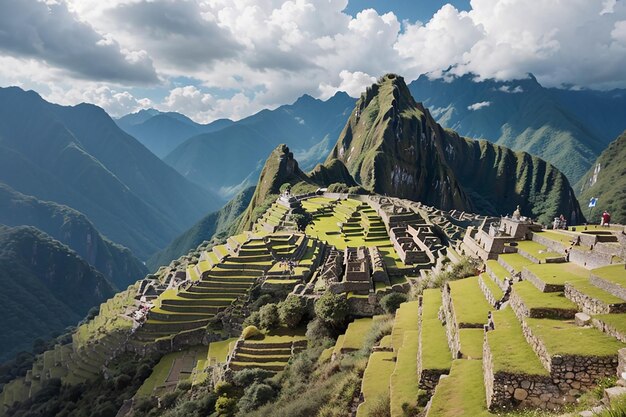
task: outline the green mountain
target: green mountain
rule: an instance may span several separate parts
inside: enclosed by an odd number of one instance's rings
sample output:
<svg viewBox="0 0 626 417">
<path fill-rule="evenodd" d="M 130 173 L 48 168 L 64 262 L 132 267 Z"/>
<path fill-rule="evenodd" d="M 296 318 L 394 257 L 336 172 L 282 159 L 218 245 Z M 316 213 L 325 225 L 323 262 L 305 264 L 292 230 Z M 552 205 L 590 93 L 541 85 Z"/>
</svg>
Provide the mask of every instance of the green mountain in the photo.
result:
<svg viewBox="0 0 626 417">
<path fill-rule="evenodd" d="M 103 234 L 112 240 L 129 247 L 141 260 L 166 246 L 170 241 L 209 211 L 217 209 L 222 201 L 214 195 L 189 182 L 149 151 L 135 139 L 122 131 L 103 110 L 93 105 L 83 104 L 71 107 L 58 106 L 47 102 L 34 92 L 13 87 L 0 89 L 0 180 L 23 194 L 69 206 L 85 214 Z"/>
<path fill-rule="evenodd" d="M 42 232 L 32 227 L 9 227 L 0 225 L 0 304 L 0 315 L 2 319 L 2 332 L 0 332 L 0 361 L 4 361 L 21 350 L 28 349 L 36 338 L 48 337 L 51 333 L 60 331 L 70 325 L 74 325 L 85 316 L 89 309 L 114 295 L 115 291 L 112 285 L 105 277 L 77 255 L 74 251 Z"/>
<path fill-rule="evenodd" d="M 118 288 L 124 288 L 147 274 L 147 268 L 126 248 L 110 241 L 101 235 L 86 216 L 72 208 L 49 201 L 41 201 L 34 197 L 25 195 L 14 190 L 6 184 L 0 183 L 0 224 L 11 226 L 29 225 L 35 227 L 71 248 L 82 258 L 99 271 Z"/>
<path fill-rule="evenodd" d="M 228 203 L 218 211 L 209 214 L 203 218 L 188 230 L 172 241 L 168 247 L 152 256 L 147 263 L 151 270 L 156 270 L 159 266 L 168 264 L 173 260 L 178 258 L 186 254 L 191 250 L 197 247 L 204 241 L 209 241 L 215 237 L 222 237 L 232 235 L 233 228 L 238 225 L 239 218 L 251 201 L 254 191 L 254 187 L 249 187 L 238 194 Z"/>
<path fill-rule="evenodd" d="M 619 133 L 624 129 L 624 98 L 621 109 L 611 94 L 602 92 L 590 92 L 583 97 L 573 97 L 576 93 L 558 89 L 547 89 L 540 85 L 532 75 L 525 79 L 504 82 L 492 80 L 474 81 L 472 74 L 459 77 L 432 80 L 425 76 L 420 77 L 408 86 L 414 98 L 429 108 L 435 120 L 444 127 L 452 129 L 466 137 L 489 140 L 517 151 L 524 151 L 550 162 L 566 175 L 572 184 L 578 181 L 605 147 L 616 135 L 607 136 L 607 129 L 598 129 L 598 124 L 613 127 L 620 124 Z M 592 107 L 605 108 L 607 104 L 619 107 L 605 111 L 603 118 L 585 117 L 586 111 L 577 110 Z M 574 99 L 578 103 L 583 102 L 586 96 L 593 103 L 585 106 L 571 104 Z M 607 123 L 597 123 L 600 119 Z"/>
<path fill-rule="evenodd" d="M 187 139 L 200 134 L 213 132 L 229 126 L 234 123 L 228 119 L 220 119 L 206 125 L 200 124 L 195 122 L 181 114 L 173 112 L 163 112 L 153 109 L 149 109 L 133 113 L 116 120 L 118 126 L 141 142 L 145 146 L 158 157 L 163 158 Z"/>
<path fill-rule="evenodd" d="M 599 216 L 605 209 L 611 214 L 612 222 L 626 224 L 626 131 L 624 131 L 599 157 L 592 167 L 579 182 L 575 187 L 579 193 L 579 200 L 582 207 L 587 207 L 590 198 L 595 197 L 599 199 L 594 210 L 594 215 L 588 219 L 593 223 L 600 223 Z"/>
<path fill-rule="evenodd" d="M 173 150 L 164 160 L 188 179 L 226 198 L 230 198 L 243 189 L 255 184 L 259 176 L 267 155 L 281 143 L 288 143 L 295 156 L 305 170 L 313 168 L 316 164 L 324 160 L 345 123 L 355 101 L 345 93 L 338 93 L 326 101 L 317 100 L 307 95 L 302 96 L 294 104 L 282 106 L 274 110 L 264 110 L 252 116 L 243 119 L 230 126 L 217 131 L 192 137 Z"/>
<path fill-rule="evenodd" d="M 555 215 L 563 214 L 575 224 L 583 219 L 578 203 L 566 177 L 552 165 L 525 152 L 515 152 L 487 141 L 467 139 L 450 130 L 444 130 L 433 118 L 426 108 L 414 100 L 402 77 L 388 74 L 362 94 L 327 162 L 336 159 L 343 161 L 350 172 L 361 185 L 376 193 L 419 201 L 444 209 L 457 209 L 494 215 L 512 213 L 519 204 L 523 213 L 548 224 Z"/>
</svg>

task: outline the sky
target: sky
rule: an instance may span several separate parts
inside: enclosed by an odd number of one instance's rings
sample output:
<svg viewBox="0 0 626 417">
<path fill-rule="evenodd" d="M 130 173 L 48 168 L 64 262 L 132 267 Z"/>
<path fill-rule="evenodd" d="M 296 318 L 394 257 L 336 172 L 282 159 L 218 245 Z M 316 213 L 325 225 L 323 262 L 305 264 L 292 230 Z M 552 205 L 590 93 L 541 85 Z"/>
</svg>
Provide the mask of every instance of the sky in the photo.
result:
<svg viewBox="0 0 626 417">
<path fill-rule="evenodd" d="M 399 73 L 409 82 L 423 74 L 435 79 L 472 73 L 478 79 L 493 78 L 503 80 L 523 78 L 532 72 L 542 85 L 600 89 L 626 88 L 626 0 L 456 0 L 449 3 L 430 0 L 111 0 L 0 0 L 0 86 L 14 85 L 37 91 L 47 100 L 61 104 L 94 103 L 116 117 L 148 107 L 180 112 L 202 123 L 225 117 L 237 120 L 261 110 L 292 102 L 305 93 L 324 100 L 341 90 L 356 98 L 368 85 L 387 72 Z"/>
</svg>

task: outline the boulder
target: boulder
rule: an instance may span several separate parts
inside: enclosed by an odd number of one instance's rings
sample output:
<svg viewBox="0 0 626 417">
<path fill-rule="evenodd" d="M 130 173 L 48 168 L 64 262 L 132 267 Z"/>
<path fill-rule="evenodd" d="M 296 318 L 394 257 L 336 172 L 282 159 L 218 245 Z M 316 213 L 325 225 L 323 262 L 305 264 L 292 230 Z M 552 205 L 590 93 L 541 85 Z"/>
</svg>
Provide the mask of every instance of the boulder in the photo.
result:
<svg viewBox="0 0 626 417">
<path fill-rule="evenodd" d="M 591 318 L 588 314 L 581 312 L 575 314 L 575 321 L 576 325 L 581 326 L 587 326 L 591 324 Z"/>
</svg>

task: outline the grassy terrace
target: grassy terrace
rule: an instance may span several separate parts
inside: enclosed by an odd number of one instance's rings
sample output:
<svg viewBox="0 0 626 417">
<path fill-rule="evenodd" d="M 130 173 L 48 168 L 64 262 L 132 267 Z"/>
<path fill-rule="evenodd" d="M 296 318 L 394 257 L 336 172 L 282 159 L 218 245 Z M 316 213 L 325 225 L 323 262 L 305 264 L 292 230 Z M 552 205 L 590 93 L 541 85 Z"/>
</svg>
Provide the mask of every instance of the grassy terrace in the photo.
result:
<svg viewBox="0 0 626 417">
<path fill-rule="evenodd" d="M 573 321 L 565 321 L 546 319 L 529 319 L 525 321 L 530 327 L 534 335 L 543 341 L 550 355 L 606 356 L 614 356 L 618 350 L 626 346 L 626 344 L 620 342 L 594 328 L 584 328 L 576 326 Z"/>
<path fill-rule="evenodd" d="M 459 330 L 460 348 L 463 358 L 476 359 L 482 358 L 483 352 L 483 348 L 484 330 L 479 328 L 465 328 Z"/>
<path fill-rule="evenodd" d="M 418 330 L 418 325 L 419 301 L 413 301 L 411 302 L 406 302 L 401 304 L 399 309 L 396 312 L 391 336 L 392 338 L 392 346 L 396 352 L 403 344 L 404 340 L 404 332 L 411 330 Z"/>
<path fill-rule="evenodd" d="M 515 253 L 509 254 L 501 254 L 498 259 L 503 261 L 512 268 L 516 272 L 521 272 L 524 267 L 535 264 L 533 262 L 519 254 Z"/>
<path fill-rule="evenodd" d="M 577 306 L 563 295 L 563 293 L 557 292 L 544 293 L 540 291 L 529 281 L 522 281 L 513 285 L 513 292 L 519 296 L 528 309 L 544 309 L 577 310 Z"/>
<path fill-rule="evenodd" d="M 540 232 L 534 233 L 537 235 L 551 240 L 560 244 L 564 247 L 569 247 L 576 234 L 555 230 L 546 230 Z"/>
<path fill-rule="evenodd" d="M 495 330 L 487 332 L 487 339 L 492 355 L 494 373 L 505 372 L 516 374 L 539 375 L 549 375 L 524 337 L 521 326 L 511 308 L 507 308 L 494 312 L 492 316 L 495 326 Z"/>
<path fill-rule="evenodd" d="M 167 379 L 169 374 L 176 359 L 180 359 L 184 356 L 186 352 L 175 352 L 164 355 L 153 369 L 152 374 L 144 382 L 135 395 L 138 398 L 151 396 L 159 386 L 163 385 Z"/>
<path fill-rule="evenodd" d="M 236 370 L 247 368 L 261 368 L 276 372 L 281 371 L 287 364 L 291 356 L 292 350 L 291 351 L 292 343 L 306 341 L 304 333 L 306 329 L 287 330 L 289 329 L 278 329 L 269 334 L 265 334 L 262 338 L 246 340 L 234 356 L 230 364 L 231 369 Z"/>
<path fill-rule="evenodd" d="M 422 349 L 421 356 L 421 365 L 422 369 L 433 369 L 444 370 L 450 368 L 452 360 L 447 341 L 446 331 L 445 328 L 439 320 L 437 316 L 439 308 L 442 304 L 441 291 L 438 289 L 428 289 L 424 291 L 423 300 L 421 330 Z"/>
<path fill-rule="evenodd" d="M 418 360 L 418 352 L 419 334 L 418 330 L 405 330 L 403 336 L 403 340 L 402 344 L 399 348 L 395 367 L 390 379 L 390 395 L 391 417 L 403 416 L 402 405 L 404 404 L 415 405 L 419 389 L 419 381 L 417 372 Z"/>
<path fill-rule="evenodd" d="M 503 296 L 504 294 L 500 287 L 499 287 L 487 273 L 482 273 L 484 274 L 479 275 L 483 282 L 489 290 L 496 300 L 500 300 Z"/>
<path fill-rule="evenodd" d="M 211 363 L 225 363 L 228 356 L 234 347 L 234 343 L 236 342 L 238 338 L 231 338 L 226 340 L 215 342 L 210 343 L 207 355 L 207 360 Z"/>
<path fill-rule="evenodd" d="M 373 319 L 371 318 L 361 318 L 355 320 L 349 324 L 344 336 L 341 351 L 344 352 L 359 350 L 362 346 L 365 338 L 372 325 Z"/>
<path fill-rule="evenodd" d="M 624 264 L 615 264 L 595 269 L 591 271 L 592 274 L 607 281 L 622 287 L 626 288 L 626 269 L 624 268 Z"/>
<path fill-rule="evenodd" d="M 491 271 L 493 272 L 497 279 L 503 283 L 504 283 L 504 280 L 510 276 L 510 273 L 501 265 L 495 260 L 488 260 L 486 263 L 487 268 Z"/>
<path fill-rule="evenodd" d="M 626 334 L 626 314 L 605 314 L 603 315 L 597 315 L 593 317 L 597 319 L 616 329 L 616 330 L 622 334 Z"/>
<path fill-rule="evenodd" d="M 481 290 L 478 283 L 478 277 L 472 277 L 468 278 L 449 282 L 451 296 L 457 323 L 459 326 L 468 325 L 472 326 L 486 324 L 487 322 L 487 314 L 492 308 L 486 300 L 484 295 Z"/>
<path fill-rule="evenodd" d="M 442 380 L 438 384 L 433 397 L 431 406 L 427 415 L 429 417 L 485 417 L 493 415 L 486 410 L 486 397 L 483 379 L 482 361 L 461 359 L 453 361 L 449 377 Z"/>
<path fill-rule="evenodd" d="M 563 256 L 558 253 L 549 251 L 546 247 L 536 242 L 532 241 L 518 241 L 517 244 L 517 248 L 525 252 L 539 260 L 540 262 L 544 262 L 550 258 L 558 258 Z"/>
<path fill-rule="evenodd" d="M 358 406 L 357 413 L 357 417 L 365 417 L 369 416 L 372 408 L 376 405 L 378 401 L 389 398 L 390 392 L 390 387 L 388 382 L 381 383 L 381 381 L 389 381 L 395 367 L 394 356 L 394 352 L 373 352 L 370 356 L 363 376 L 362 387 L 362 391 L 365 401 Z"/>
<path fill-rule="evenodd" d="M 542 281 L 548 284 L 563 285 L 568 282 L 583 280 L 587 280 L 589 276 L 589 270 L 569 262 L 567 263 L 545 264 L 535 264 L 527 266 L 527 269 L 540 279 Z"/>
<path fill-rule="evenodd" d="M 580 292 L 589 296 L 606 304 L 621 304 L 626 303 L 626 301 L 607 292 L 595 286 L 588 281 L 584 280 L 574 281 L 570 283 L 574 288 Z"/>
</svg>

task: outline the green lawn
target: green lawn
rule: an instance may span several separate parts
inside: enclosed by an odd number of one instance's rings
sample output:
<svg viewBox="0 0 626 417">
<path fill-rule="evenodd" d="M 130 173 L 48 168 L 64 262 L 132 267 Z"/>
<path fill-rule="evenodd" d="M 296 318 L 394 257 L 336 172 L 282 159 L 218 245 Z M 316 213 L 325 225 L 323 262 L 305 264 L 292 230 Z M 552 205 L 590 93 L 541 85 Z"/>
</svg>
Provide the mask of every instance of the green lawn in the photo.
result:
<svg viewBox="0 0 626 417">
<path fill-rule="evenodd" d="M 442 304 L 441 289 L 428 289 L 424 290 L 422 298 L 422 320 L 431 319 L 437 319 L 439 310 Z"/>
<path fill-rule="evenodd" d="M 548 284 L 563 285 L 567 282 L 582 280 L 587 280 L 589 276 L 589 270 L 572 263 L 566 263 L 540 264 L 535 264 L 527 266 L 527 269 L 535 275 L 542 281 Z"/>
<path fill-rule="evenodd" d="M 530 309 L 546 308 L 547 309 L 577 310 L 577 305 L 568 299 L 560 292 L 554 292 L 546 293 L 539 291 L 530 281 L 522 281 L 513 285 L 513 290 L 522 300 L 525 305 Z"/>
<path fill-rule="evenodd" d="M 401 304 L 400 307 L 396 312 L 391 337 L 392 335 L 392 345 L 395 352 L 403 344 L 404 338 L 404 332 L 408 330 L 418 330 L 418 317 L 419 305 L 418 301 L 413 301 L 411 302 L 406 302 Z"/>
<path fill-rule="evenodd" d="M 487 273 L 482 273 L 484 274 L 479 275 L 483 282 L 489 290 L 496 300 L 500 300 L 503 296 L 504 294 L 500 287 L 499 287 Z"/>
<path fill-rule="evenodd" d="M 228 356 L 233 349 L 234 345 L 238 338 L 231 338 L 226 340 L 215 342 L 210 342 L 207 357 L 207 359 L 210 362 L 225 363 Z"/>
<path fill-rule="evenodd" d="M 373 352 L 370 356 L 363 376 L 362 387 L 362 391 L 365 401 L 358 406 L 357 413 L 357 417 L 367 417 L 370 413 L 370 408 L 376 404 L 378 400 L 389 398 L 390 392 L 389 381 L 395 367 L 394 356 L 394 352 Z"/>
<path fill-rule="evenodd" d="M 499 255 L 499 259 L 501 259 L 507 264 L 511 267 L 517 272 L 521 272 L 523 268 L 530 265 L 534 265 L 534 263 L 528 259 L 519 254 L 515 253 L 509 254 L 503 254 Z"/>
<path fill-rule="evenodd" d="M 516 374 L 541 375 L 545 376 L 549 375 L 524 337 L 520 323 L 510 307 L 508 307 L 502 310 L 496 311 L 492 315 L 495 326 L 495 330 L 487 332 L 487 338 L 493 360 L 493 367 L 494 373 L 501 372 L 506 372 Z"/>
<path fill-rule="evenodd" d="M 626 288 L 626 270 L 623 264 L 615 264 L 592 270 L 592 274 L 612 283 Z"/>
<path fill-rule="evenodd" d="M 422 369 L 435 369 L 444 370 L 450 368 L 452 360 L 447 341 L 446 330 L 438 318 L 438 313 L 439 309 L 442 304 L 441 291 L 438 289 L 428 289 L 424 291 L 422 298 L 422 315 L 421 330 L 422 350 L 421 355 Z"/>
<path fill-rule="evenodd" d="M 135 397 L 147 397 L 153 394 L 154 389 L 164 384 L 169 374 L 171 367 L 175 360 L 184 356 L 186 352 L 174 352 L 163 356 L 156 366 L 153 369 L 152 373 L 144 382 L 135 395 Z"/>
<path fill-rule="evenodd" d="M 474 359 L 478 359 L 482 358 L 483 350 L 484 330 L 481 328 L 465 328 L 459 330 L 461 352 L 464 358 Z"/>
<path fill-rule="evenodd" d="M 626 303 L 626 301 L 607 292 L 595 286 L 588 281 L 584 280 L 578 281 L 572 281 L 571 284 L 574 288 L 582 293 L 587 295 L 593 298 L 601 301 L 606 304 L 619 304 Z"/>
<path fill-rule="evenodd" d="M 617 330 L 622 334 L 626 334 L 626 314 L 607 314 L 603 315 L 598 315 L 593 317 L 598 319 L 609 325 Z"/>
<path fill-rule="evenodd" d="M 501 282 L 504 282 L 505 279 L 510 276 L 510 273 L 501 265 L 495 260 L 488 260 L 486 263 L 487 267 L 492 271 Z"/>
<path fill-rule="evenodd" d="M 544 246 L 536 242 L 527 240 L 517 242 L 517 247 L 527 253 L 536 258 L 542 262 L 549 258 L 555 258 L 562 257 L 562 255 L 558 253 L 550 251 Z"/>
<path fill-rule="evenodd" d="M 478 277 L 472 277 L 449 282 L 451 296 L 455 312 L 456 320 L 459 325 L 464 324 L 475 325 L 487 323 L 487 314 L 493 308 L 486 300 L 484 295 L 481 290 L 478 283 Z"/>
<path fill-rule="evenodd" d="M 439 383 L 434 394 L 429 412 L 429 417 L 485 417 L 493 415 L 486 410 L 486 397 L 483 379 L 482 361 L 478 360 L 470 360 L 460 359 L 453 362 L 449 377 L 442 379 Z"/>
<path fill-rule="evenodd" d="M 543 341 L 550 355 L 568 355 L 591 356 L 611 356 L 616 355 L 617 351 L 626 346 L 626 344 L 620 342 L 594 328 L 584 328 L 575 325 L 573 321 L 566 321 L 546 319 L 529 319 L 525 320 L 530 327 L 534 335 Z"/>
<path fill-rule="evenodd" d="M 403 342 L 398 351 L 396 363 L 393 374 L 390 379 L 390 391 L 391 417 L 403 417 L 402 405 L 406 403 L 410 405 L 415 405 L 419 389 L 419 381 L 417 372 L 419 333 L 417 330 L 405 330 L 404 335 Z"/>
<path fill-rule="evenodd" d="M 349 350 L 347 351 L 360 350 L 366 337 L 372 325 L 372 318 L 361 318 L 356 320 L 349 324 L 344 336 L 342 348 L 344 351 Z"/>
</svg>

